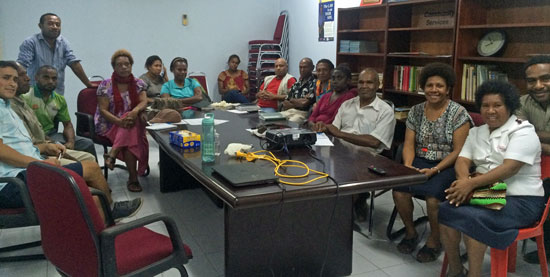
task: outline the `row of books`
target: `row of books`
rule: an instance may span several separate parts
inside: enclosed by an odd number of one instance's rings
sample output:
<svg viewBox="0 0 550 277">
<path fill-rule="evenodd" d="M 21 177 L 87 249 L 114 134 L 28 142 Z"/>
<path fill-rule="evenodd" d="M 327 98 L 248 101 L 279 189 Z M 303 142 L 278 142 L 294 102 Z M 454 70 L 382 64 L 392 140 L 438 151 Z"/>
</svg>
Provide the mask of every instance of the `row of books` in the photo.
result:
<svg viewBox="0 0 550 277">
<path fill-rule="evenodd" d="M 422 90 L 419 84 L 419 79 L 420 73 L 423 67 L 421 66 L 396 65 L 395 65 L 393 75 L 393 85 L 394 89 L 402 91 L 414 92 L 418 92 Z"/>
<path fill-rule="evenodd" d="M 378 46 L 378 41 L 356 40 L 340 40 L 340 52 L 351 53 L 376 53 L 379 51 Z"/>
<path fill-rule="evenodd" d="M 461 100 L 470 101 L 472 102 L 475 101 L 475 92 L 478 86 L 482 84 L 488 80 L 497 80 L 508 81 L 508 77 L 506 73 L 499 71 L 496 65 L 467 64 L 463 64 L 463 69 L 461 91 Z"/>
</svg>

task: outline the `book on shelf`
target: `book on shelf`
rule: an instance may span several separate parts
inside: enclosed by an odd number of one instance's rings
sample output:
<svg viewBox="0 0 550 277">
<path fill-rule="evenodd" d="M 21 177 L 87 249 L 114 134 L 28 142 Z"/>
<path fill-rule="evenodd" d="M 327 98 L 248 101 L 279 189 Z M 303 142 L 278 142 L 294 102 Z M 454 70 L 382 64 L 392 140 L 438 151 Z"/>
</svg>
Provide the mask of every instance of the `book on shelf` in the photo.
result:
<svg viewBox="0 0 550 277">
<path fill-rule="evenodd" d="M 489 80 L 497 80 L 508 81 L 508 77 L 506 73 L 499 70 L 496 65 L 472 64 L 463 64 L 463 72 L 461 82 L 461 93 L 460 99 L 466 101 L 471 102 L 475 102 L 475 93 L 478 87 L 485 82 Z"/>
<path fill-rule="evenodd" d="M 395 65 L 393 75 L 393 88 L 397 90 L 409 92 L 420 92 L 419 83 L 419 79 L 420 73 L 423 67 L 419 66 Z"/>
</svg>

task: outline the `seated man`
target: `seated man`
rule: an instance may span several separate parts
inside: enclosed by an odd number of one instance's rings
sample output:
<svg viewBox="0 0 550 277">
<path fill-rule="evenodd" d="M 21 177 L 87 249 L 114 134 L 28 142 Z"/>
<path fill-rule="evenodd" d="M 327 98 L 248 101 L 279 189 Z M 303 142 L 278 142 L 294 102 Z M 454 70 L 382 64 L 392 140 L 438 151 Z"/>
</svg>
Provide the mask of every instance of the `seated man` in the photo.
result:
<svg viewBox="0 0 550 277">
<path fill-rule="evenodd" d="M 358 96 L 345 101 L 339 108 L 332 124 L 325 124 L 321 122 L 320 130 L 357 145 L 369 147 L 378 153 L 391 147 L 396 122 L 393 109 L 385 102 L 377 97 L 376 93 L 379 83 L 378 75 L 375 70 L 370 68 L 362 71 L 359 75 L 357 86 L 358 86 Z"/>
<path fill-rule="evenodd" d="M 58 94 L 54 91 L 57 83 L 57 70 L 51 66 L 47 65 L 40 67 L 35 77 L 36 85 L 27 93 L 20 96 L 33 110 L 43 128 L 44 132 L 50 139 L 64 144 L 66 148 L 85 151 L 96 157 L 95 147 L 93 141 L 87 138 L 76 136 L 72 123 L 71 123 L 67 104 L 63 95 Z M 62 121 L 64 128 L 63 133 L 58 133 L 56 123 Z"/>
<path fill-rule="evenodd" d="M 533 125 L 541 143 L 541 168 L 550 167 L 550 138 L 550 104 L 550 56 L 536 56 L 528 60 L 524 67 L 528 93 L 520 97 L 521 106 L 516 113 L 518 118 L 527 120 Z M 550 251 L 550 220 L 546 220 L 544 227 L 544 243 L 546 251 Z M 537 250 L 524 255 L 524 260 L 529 263 L 538 264 L 539 260 Z M 547 169 L 541 172 L 543 179 L 550 177 Z M 546 189 L 550 183 L 550 179 L 546 179 L 544 183 Z"/>
<path fill-rule="evenodd" d="M 50 142 L 46 140 L 46 137 L 42 127 L 33 111 L 20 96 L 26 93 L 30 90 L 30 79 L 26 72 L 25 68 L 18 64 L 18 78 L 16 96 L 10 101 L 11 107 L 23 122 L 25 127 L 30 135 L 34 145 Z M 66 149 L 65 152 L 67 158 L 63 158 L 59 160 L 62 166 L 72 162 L 76 161 L 82 161 L 86 160 L 95 161 L 95 157 L 91 154 L 87 152 L 68 149 Z"/>
<path fill-rule="evenodd" d="M 306 119 L 309 111 L 315 100 L 316 79 L 312 74 L 314 67 L 312 60 L 309 58 L 303 58 L 299 64 L 300 78 L 291 88 L 286 98 L 282 103 L 282 110 L 290 116 L 289 120 L 294 121 L 298 121 L 291 118 L 299 117 L 301 121 Z"/>
<path fill-rule="evenodd" d="M 255 95 L 258 100 L 257 104 L 261 108 L 263 112 L 276 112 L 278 108 L 279 102 L 285 100 L 291 87 L 292 87 L 297 80 L 292 75 L 288 74 L 288 65 L 285 59 L 280 58 L 275 61 L 275 75 L 265 77 L 263 84 L 260 87 L 260 91 Z"/>
<path fill-rule="evenodd" d="M 379 153 L 386 149 L 390 149 L 393 138 L 396 121 L 394 115 L 393 109 L 385 102 L 377 97 L 376 92 L 379 86 L 378 73 L 373 69 L 368 68 L 362 71 L 359 75 L 357 86 L 358 90 L 358 96 L 343 102 L 331 124 L 325 124 L 321 122 L 321 130 L 334 136 L 357 145 L 368 147 Z M 364 193 L 354 196 L 354 210 L 357 221 L 362 221 L 366 220 L 366 200 L 370 194 Z"/>
<path fill-rule="evenodd" d="M 14 62 L 0 61 L 0 177 L 16 177 L 26 182 L 26 168 L 29 163 L 41 160 L 49 164 L 59 165 L 58 159 L 54 158 L 43 159 L 41 154 L 56 156 L 65 151 L 65 146 L 59 144 L 45 143 L 34 146 L 30 137 L 22 122 L 11 108 L 11 101 L 14 97 L 17 89 L 17 66 Z M 83 177 L 89 187 L 96 188 L 105 194 L 109 203 L 113 203 L 108 186 L 97 163 L 90 161 L 83 161 L 64 166 Z M 23 206 L 18 187 L 11 183 L 1 183 L 0 188 L 0 208 L 19 208 Z M 114 203 L 112 212 L 115 219 L 131 216 L 137 212 L 143 203 L 140 197 L 131 201 L 118 202 Z M 96 197 L 96 203 L 100 206 Z"/>
</svg>

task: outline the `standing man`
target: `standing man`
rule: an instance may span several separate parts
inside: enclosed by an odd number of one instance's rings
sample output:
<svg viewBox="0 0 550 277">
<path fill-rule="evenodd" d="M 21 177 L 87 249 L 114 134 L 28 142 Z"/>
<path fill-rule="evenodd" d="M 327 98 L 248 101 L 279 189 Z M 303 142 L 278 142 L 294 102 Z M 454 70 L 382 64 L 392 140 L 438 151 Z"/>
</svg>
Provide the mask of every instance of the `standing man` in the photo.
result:
<svg viewBox="0 0 550 277">
<path fill-rule="evenodd" d="M 541 167 L 546 168 L 550 167 L 550 138 L 550 56 L 536 56 L 528 60 L 524 67 L 528 94 L 524 95 L 520 98 L 521 106 L 517 112 L 518 118 L 527 120 L 534 125 L 537 134 L 541 143 Z M 544 225 L 544 243 L 546 251 L 550 250 L 550 222 L 548 219 Z M 537 251 L 526 253 L 524 260 L 529 263 L 538 264 L 539 262 Z M 548 170 L 541 172 L 544 179 L 550 177 Z M 545 190 L 547 190 L 550 184 L 548 179 L 544 181 Z"/>
<path fill-rule="evenodd" d="M 60 35 L 61 31 L 61 20 L 56 14 L 50 13 L 46 13 L 40 17 L 38 26 L 42 32 L 25 39 L 21 45 L 17 61 L 28 70 L 27 72 L 31 79 L 31 84 L 35 84 L 36 80 L 34 78 L 39 68 L 44 65 L 50 65 L 57 69 L 58 74 L 57 93 L 64 95 L 64 90 L 65 68 L 67 64 L 87 88 L 93 86 L 89 80 L 80 63 L 80 60 L 76 58 L 68 42 L 64 37 Z"/>
<path fill-rule="evenodd" d="M 287 61 L 283 58 L 278 58 L 275 63 L 275 75 L 265 77 L 264 81 L 260 88 L 260 91 L 255 95 L 258 100 L 257 104 L 261 108 L 263 112 L 276 112 L 278 109 L 279 102 L 285 100 L 291 87 L 292 87 L 297 80 L 292 75 L 288 74 L 288 66 Z"/>
<path fill-rule="evenodd" d="M 64 144 L 66 148 L 82 151 L 86 151 L 96 157 L 95 147 L 93 141 L 87 138 L 76 136 L 74 128 L 71 122 L 67 104 L 63 95 L 61 95 L 55 92 L 57 81 L 57 72 L 55 68 L 49 65 L 45 65 L 39 68 L 35 77 L 36 83 L 27 93 L 20 96 L 34 112 L 43 128 L 44 132 L 50 139 Z M 58 133 L 56 124 L 62 121 L 64 128 L 63 133 Z"/>
<path fill-rule="evenodd" d="M 316 78 L 313 75 L 313 71 L 314 67 L 313 63 L 311 59 L 306 57 L 301 60 L 299 64 L 299 68 L 300 76 L 299 80 L 292 86 L 286 98 L 282 103 L 282 110 L 285 111 L 291 109 L 296 109 L 307 113 L 315 101 Z"/>
</svg>

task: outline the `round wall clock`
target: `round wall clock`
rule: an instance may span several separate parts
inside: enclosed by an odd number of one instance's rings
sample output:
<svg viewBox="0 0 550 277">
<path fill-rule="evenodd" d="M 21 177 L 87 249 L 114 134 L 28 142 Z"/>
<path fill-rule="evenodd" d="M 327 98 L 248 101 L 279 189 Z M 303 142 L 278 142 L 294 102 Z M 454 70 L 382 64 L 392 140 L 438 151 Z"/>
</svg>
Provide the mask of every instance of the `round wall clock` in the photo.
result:
<svg viewBox="0 0 550 277">
<path fill-rule="evenodd" d="M 477 47 L 477 52 L 482 56 L 493 56 L 501 53 L 506 43 L 506 35 L 504 31 L 500 31 L 494 30 L 496 31 L 491 31 L 485 34 L 479 41 Z"/>
</svg>

